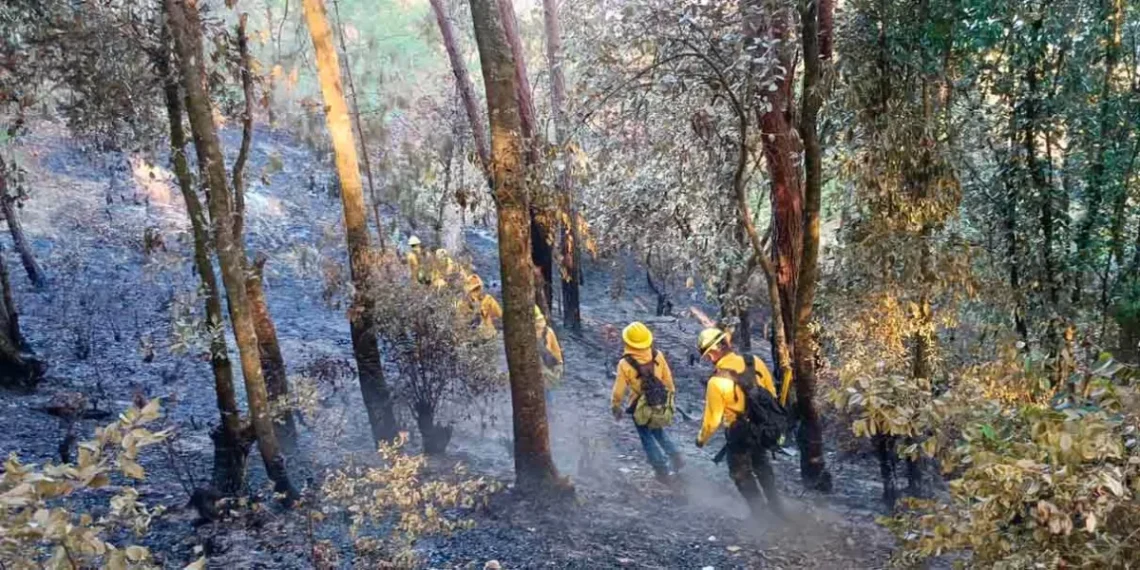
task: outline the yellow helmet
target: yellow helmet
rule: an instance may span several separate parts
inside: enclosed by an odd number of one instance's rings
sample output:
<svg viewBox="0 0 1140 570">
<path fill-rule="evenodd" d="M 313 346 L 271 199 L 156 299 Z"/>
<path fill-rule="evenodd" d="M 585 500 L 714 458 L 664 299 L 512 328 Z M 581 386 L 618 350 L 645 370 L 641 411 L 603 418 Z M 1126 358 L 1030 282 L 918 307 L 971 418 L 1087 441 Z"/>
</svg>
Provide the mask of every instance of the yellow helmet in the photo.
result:
<svg viewBox="0 0 1140 570">
<path fill-rule="evenodd" d="M 702 330 L 698 335 L 697 348 L 702 357 L 711 350 L 720 345 L 727 338 L 727 334 L 723 329 L 712 327 Z"/>
<path fill-rule="evenodd" d="M 472 274 L 468 276 L 465 287 L 466 292 L 472 292 L 480 290 L 483 288 L 483 283 L 480 277 L 476 274 Z"/>
<path fill-rule="evenodd" d="M 623 342 L 632 349 L 645 349 L 652 346 L 653 336 L 650 330 L 642 322 L 633 322 L 623 329 L 622 336 Z"/>
<path fill-rule="evenodd" d="M 411 247 L 421 246 L 421 242 L 419 238 L 418 237 L 413 235 L 409 239 L 407 244 Z"/>
<path fill-rule="evenodd" d="M 447 250 L 444 248 L 438 248 L 434 253 L 436 256 L 442 259 L 446 259 L 447 257 Z"/>
</svg>

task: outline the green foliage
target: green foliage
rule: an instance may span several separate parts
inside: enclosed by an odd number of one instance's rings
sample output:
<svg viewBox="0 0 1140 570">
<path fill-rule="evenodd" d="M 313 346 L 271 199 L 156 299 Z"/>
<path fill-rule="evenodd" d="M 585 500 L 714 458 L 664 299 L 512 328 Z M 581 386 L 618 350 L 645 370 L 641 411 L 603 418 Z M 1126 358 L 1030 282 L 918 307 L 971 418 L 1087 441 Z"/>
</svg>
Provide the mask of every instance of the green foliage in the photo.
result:
<svg viewBox="0 0 1140 570">
<path fill-rule="evenodd" d="M 900 560 L 915 560 L 952 553 L 962 553 L 972 567 L 999 568 L 1083 567 L 1124 568 L 1140 554 L 1140 536 L 1134 531 L 1140 522 L 1140 506 L 1136 494 L 1140 489 L 1140 450 L 1137 446 L 1137 430 L 1140 426 L 1134 382 L 1136 371 L 1128 367 L 1115 367 L 1112 377 L 1095 377 L 1090 384 L 1090 398 L 1079 400 L 1079 405 L 1038 403 L 997 405 L 994 398 L 982 409 L 968 410 L 975 416 L 966 426 L 955 446 L 944 449 L 944 465 L 953 471 L 949 502 L 911 501 L 909 510 L 884 521 L 901 540 Z"/>
<path fill-rule="evenodd" d="M 130 481 L 142 481 L 146 474 L 138 462 L 140 450 L 162 442 L 169 436 L 169 431 L 152 432 L 145 427 L 159 418 L 159 400 L 153 400 L 141 408 L 132 408 L 121 414 L 116 422 L 97 430 L 93 439 L 80 443 L 77 461 L 73 464 L 48 464 L 41 466 L 21 463 L 13 452 L 5 463 L 3 477 L 0 481 L 0 566 L 16 569 L 49 568 L 55 570 L 76 570 L 93 567 L 115 570 L 150 568 L 154 566 L 148 549 L 136 545 L 118 546 L 108 537 L 121 530 L 132 530 L 136 537 L 145 535 L 153 518 L 162 512 L 160 508 L 151 509 L 140 503 L 138 491 L 131 485 L 120 486 L 108 502 L 108 510 L 102 515 L 79 508 L 77 499 L 100 494 L 101 490 L 111 489 L 112 476 L 118 474 Z"/>
</svg>

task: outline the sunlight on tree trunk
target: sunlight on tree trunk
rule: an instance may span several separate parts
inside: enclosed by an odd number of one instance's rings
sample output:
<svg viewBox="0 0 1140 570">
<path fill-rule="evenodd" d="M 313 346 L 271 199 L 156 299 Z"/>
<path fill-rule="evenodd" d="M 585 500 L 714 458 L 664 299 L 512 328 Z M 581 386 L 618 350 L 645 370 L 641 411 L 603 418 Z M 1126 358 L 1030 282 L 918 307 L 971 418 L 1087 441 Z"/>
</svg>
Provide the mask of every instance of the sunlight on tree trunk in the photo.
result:
<svg viewBox="0 0 1140 570">
<path fill-rule="evenodd" d="M 258 343 L 243 275 L 244 250 L 233 234 L 231 196 L 219 139 L 214 125 L 212 108 L 207 90 L 200 36 L 201 29 L 196 0 L 165 0 L 166 11 L 179 56 L 183 86 L 188 104 L 188 112 L 200 163 L 204 165 L 209 189 L 209 202 L 215 244 L 227 297 L 230 316 L 240 356 L 251 420 L 266 470 L 278 493 L 284 493 L 290 503 L 297 494 L 290 483 L 284 460 L 275 432 L 259 356 Z"/>
<path fill-rule="evenodd" d="M 530 230 L 526 169 L 524 162 L 519 108 L 516 102 L 517 90 L 516 66 L 493 0 L 471 0 L 471 9 L 487 93 L 488 113 L 491 119 L 492 169 L 498 213 L 499 250 L 504 310 L 504 338 L 512 395 L 515 469 L 519 487 L 536 490 L 550 489 L 561 484 L 551 454 L 543 385 L 534 330 L 534 288 L 532 280 Z"/>
<path fill-rule="evenodd" d="M 442 0 L 430 0 L 449 60 L 451 69 L 455 79 L 471 130 L 479 161 L 490 186 L 490 154 L 485 126 L 479 109 L 472 81 L 460 51 L 450 19 Z"/>
<path fill-rule="evenodd" d="M 365 203 L 351 125 L 340 81 L 340 68 L 323 0 L 303 0 L 305 17 L 313 42 L 322 94 L 326 105 L 325 113 L 336 159 L 336 165 L 341 185 L 341 195 L 352 279 L 355 290 L 350 319 L 352 342 L 359 373 L 361 387 L 374 438 L 377 442 L 394 439 L 398 433 L 390 391 L 384 378 L 380 355 L 374 329 L 370 298 L 367 294 L 370 252 Z"/>
<path fill-rule="evenodd" d="M 163 78 L 166 107 L 170 130 L 171 159 L 175 176 L 186 206 L 194 245 L 194 261 L 205 299 L 207 333 L 210 337 L 210 361 L 215 383 L 215 391 L 221 422 L 211 435 L 215 445 L 214 455 L 213 484 L 216 490 L 226 496 L 234 496 L 245 490 L 248 453 L 252 441 L 243 425 L 235 392 L 233 373 L 224 332 L 225 324 L 217 281 L 209 256 L 210 242 L 208 223 L 196 191 L 185 153 L 186 137 L 183 127 L 183 106 L 178 80 L 170 66 L 168 45 L 161 48 L 156 62 L 157 71 Z M 164 27 L 164 39 L 168 42 L 169 29 Z"/>
</svg>

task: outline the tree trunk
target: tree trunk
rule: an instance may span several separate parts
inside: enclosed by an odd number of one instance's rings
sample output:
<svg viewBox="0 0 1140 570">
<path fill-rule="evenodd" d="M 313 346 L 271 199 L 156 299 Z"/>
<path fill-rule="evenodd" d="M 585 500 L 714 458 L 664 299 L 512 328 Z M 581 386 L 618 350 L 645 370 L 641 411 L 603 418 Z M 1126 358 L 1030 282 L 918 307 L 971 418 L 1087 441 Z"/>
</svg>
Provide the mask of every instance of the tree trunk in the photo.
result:
<svg viewBox="0 0 1140 570">
<path fill-rule="evenodd" d="M 42 379 L 46 369 L 46 364 L 34 356 L 26 347 L 18 322 L 18 313 L 15 306 L 2 246 L 0 246 L 0 297 L 0 386 L 26 391 L 33 391 Z M 4 191 L 5 180 L 0 172 L 0 192 Z"/>
<path fill-rule="evenodd" d="M 1105 176 L 1108 147 L 1113 141 L 1115 130 L 1110 123 L 1112 80 L 1121 53 L 1121 33 L 1124 16 L 1123 0 L 1102 0 L 1109 33 L 1104 42 L 1105 70 L 1099 100 L 1099 123 L 1097 136 L 1093 143 L 1094 148 L 1087 189 L 1088 197 L 1085 206 L 1086 212 L 1075 239 L 1078 271 L 1073 272 L 1074 279 L 1073 302 L 1077 303 L 1081 296 L 1083 283 L 1088 277 L 1088 271 L 1095 254 L 1090 249 L 1093 232 L 1100 222 L 1102 203 L 1108 181 Z"/>
<path fill-rule="evenodd" d="M 343 27 L 339 12 L 339 2 L 334 1 L 333 5 L 338 27 L 338 35 L 341 52 L 345 60 L 344 70 L 350 98 L 352 103 L 352 113 L 354 125 L 359 138 L 361 158 L 368 183 L 369 195 L 372 202 L 374 218 L 379 246 L 381 250 L 385 249 L 385 235 L 381 218 L 379 198 L 374 183 L 367 143 L 360 116 L 359 105 L 343 31 Z"/>
<path fill-rule="evenodd" d="M 304 12 L 313 42 L 321 88 L 326 107 L 326 118 L 333 145 L 340 182 L 350 266 L 355 292 L 350 318 L 352 343 L 360 377 L 360 383 L 374 438 L 377 442 L 396 438 L 398 429 L 389 389 L 385 381 L 377 342 L 374 332 L 372 301 L 368 293 L 369 243 L 366 211 L 352 130 L 340 81 L 340 69 L 323 0 L 303 0 Z"/>
<path fill-rule="evenodd" d="M 580 259 L 577 222 L 577 200 L 574 194 L 571 175 L 565 114 L 566 94 L 561 43 L 561 34 L 558 9 L 556 0 L 543 0 L 544 25 L 546 38 L 546 52 L 551 84 L 552 114 L 557 151 L 564 164 L 557 176 L 558 189 L 566 211 L 562 231 L 562 291 L 564 324 L 570 331 L 581 332 L 580 296 L 580 282 L 579 271 Z"/>
<path fill-rule="evenodd" d="M 25 235 L 20 221 L 18 217 L 18 209 L 15 205 L 17 197 L 9 195 L 6 187 L 4 193 L 0 198 L 0 207 L 6 220 L 16 249 L 29 279 L 36 288 L 44 288 L 47 283 L 45 275 L 39 266 Z M 0 178 L 6 176 L 5 167 L 0 162 Z M 6 181 L 1 183 L 7 186 Z"/>
<path fill-rule="evenodd" d="M 526 64 L 525 50 L 523 49 L 512 0 L 497 0 L 500 21 L 514 61 L 516 99 L 519 110 L 520 125 L 526 159 L 526 183 L 531 190 L 529 199 L 531 224 L 532 247 L 531 251 L 533 264 L 541 271 L 542 283 L 535 283 L 535 305 L 546 308 L 551 307 L 553 288 L 553 237 L 551 233 L 553 215 L 548 214 L 544 205 L 536 203 L 534 191 L 537 187 L 536 176 L 541 159 L 541 143 L 536 124 L 536 117 Z"/>
<path fill-rule="evenodd" d="M 431 5 L 439 27 L 443 41 L 470 126 L 477 154 L 486 179 L 490 186 L 490 154 L 485 127 L 482 119 L 471 78 L 459 50 L 454 31 L 442 0 L 430 0 Z"/>
<path fill-rule="evenodd" d="M 227 297 L 229 313 L 239 351 L 252 424 L 268 476 L 274 482 L 276 491 L 285 494 L 290 503 L 297 494 L 291 485 L 275 432 L 258 351 L 258 343 L 243 276 L 244 252 L 233 233 L 231 196 L 220 144 L 213 121 L 213 113 L 208 96 L 200 35 L 201 29 L 196 0 L 165 0 L 166 9 L 178 53 L 191 127 L 196 141 L 199 162 L 204 165 L 210 190 L 209 201 L 215 244 Z"/>
<path fill-rule="evenodd" d="M 881 477 L 883 484 L 883 500 L 889 510 L 893 510 L 898 499 L 897 484 L 897 464 L 898 460 L 896 446 L 896 437 L 880 434 L 873 437 L 877 457 L 879 462 Z"/>
<path fill-rule="evenodd" d="M 244 170 L 249 154 L 252 138 L 254 105 L 253 100 L 254 96 L 251 58 L 248 47 L 248 40 L 246 33 L 248 14 L 242 13 L 239 18 L 237 34 L 240 64 L 240 76 L 244 99 L 244 105 L 241 119 L 242 127 L 242 136 L 238 154 L 235 160 L 232 177 L 234 198 L 234 210 L 233 219 L 235 240 L 244 248 L 245 188 L 244 183 Z"/>
<path fill-rule="evenodd" d="M 809 487 L 828 492 L 832 487 L 830 475 L 826 469 L 821 421 L 814 400 L 817 381 L 815 363 L 817 353 L 811 328 L 815 291 L 819 274 L 818 261 L 819 254 L 822 175 L 822 153 L 818 129 L 818 114 L 824 98 L 822 81 L 822 33 L 831 34 L 827 26 L 821 30 L 821 22 L 831 23 L 831 15 L 818 12 L 822 4 L 813 1 L 805 3 L 801 17 L 804 70 L 799 132 L 803 144 L 805 173 L 803 210 L 805 230 L 802 235 L 802 254 L 797 281 L 795 307 L 796 311 L 795 358 L 795 372 L 798 408 L 802 425 L 803 438 L 799 442 L 801 462 L 801 477 Z M 823 6 L 833 8 L 832 4 Z"/>
<path fill-rule="evenodd" d="M 493 0 L 471 0 L 471 9 L 487 94 L 489 116 L 491 120 L 492 170 L 498 215 L 498 228 L 504 316 L 504 336 L 513 408 L 514 456 L 517 482 L 521 488 L 536 490 L 548 489 L 561 483 L 551 455 L 544 393 L 534 329 L 530 231 L 526 168 L 524 164 L 520 112 L 516 99 L 518 91 L 515 62 Z"/>
<path fill-rule="evenodd" d="M 297 453 L 297 430 L 287 377 L 285 364 L 274 324 L 269 312 L 263 289 L 264 266 L 267 260 L 264 256 L 259 256 L 252 265 L 246 275 L 246 285 L 249 295 L 258 342 L 260 359 L 277 433 L 285 453 L 290 457 Z"/>
<path fill-rule="evenodd" d="M 214 457 L 214 488 L 225 496 L 234 496 L 246 489 L 246 466 L 250 442 L 243 427 L 234 387 L 233 373 L 224 332 L 225 325 L 217 280 L 209 257 L 210 239 L 203 207 L 194 188 L 194 184 L 185 153 L 186 137 L 182 123 L 184 111 L 177 77 L 171 68 L 168 53 L 170 38 L 164 37 L 166 44 L 158 52 L 156 67 L 163 80 L 167 115 L 170 127 L 171 159 L 175 175 L 186 206 L 194 244 L 194 261 L 204 294 L 208 328 L 210 336 L 210 361 L 215 383 L 216 398 L 221 420 L 219 426 L 210 434 L 215 444 Z"/>
</svg>

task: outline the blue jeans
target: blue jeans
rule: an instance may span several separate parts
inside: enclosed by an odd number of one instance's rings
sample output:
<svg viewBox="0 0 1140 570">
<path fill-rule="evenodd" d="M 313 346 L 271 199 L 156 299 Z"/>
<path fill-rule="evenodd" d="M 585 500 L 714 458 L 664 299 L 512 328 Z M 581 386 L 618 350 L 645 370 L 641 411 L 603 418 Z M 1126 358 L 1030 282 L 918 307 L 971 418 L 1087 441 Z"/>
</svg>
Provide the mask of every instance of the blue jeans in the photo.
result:
<svg viewBox="0 0 1140 570">
<path fill-rule="evenodd" d="M 637 432 L 650 463 L 656 472 L 668 472 L 668 458 L 678 455 L 678 450 L 662 428 L 653 429 L 646 426 L 636 426 Z"/>
</svg>

